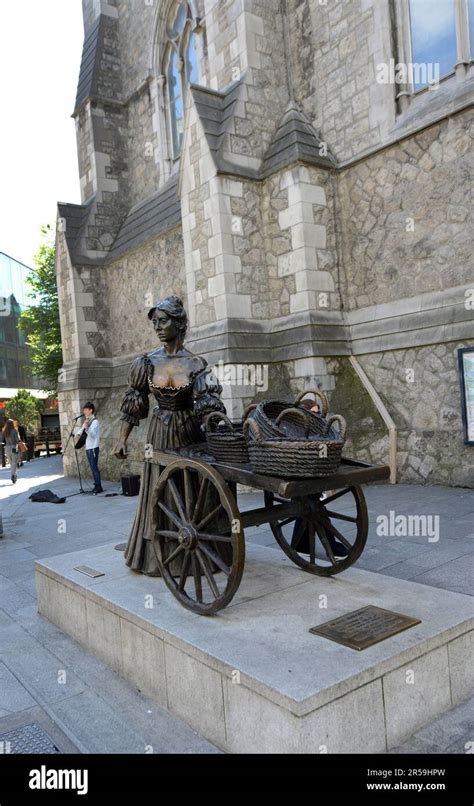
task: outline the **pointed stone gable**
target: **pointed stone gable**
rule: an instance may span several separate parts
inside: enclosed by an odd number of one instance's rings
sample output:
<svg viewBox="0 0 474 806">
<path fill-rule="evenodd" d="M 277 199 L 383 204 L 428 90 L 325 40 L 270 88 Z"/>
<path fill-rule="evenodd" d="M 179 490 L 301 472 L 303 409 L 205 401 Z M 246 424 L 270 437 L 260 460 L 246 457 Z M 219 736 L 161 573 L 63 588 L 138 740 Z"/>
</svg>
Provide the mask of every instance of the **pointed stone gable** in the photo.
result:
<svg viewBox="0 0 474 806">
<path fill-rule="evenodd" d="M 75 112 L 79 109 L 86 99 L 97 94 L 98 76 L 98 69 L 99 55 L 102 49 L 105 29 L 104 17 L 100 16 L 92 26 L 88 32 L 84 41 L 78 85 L 75 106 Z"/>
<path fill-rule="evenodd" d="M 226 136 L 231 128 L 242 89 L 242 82 L 235 82 L 224 92 L 220 92 L 195 84 L 191 84 L 190 88 L 197 113 L 198 113 L 210 151 L 218 172 L 258 178 L 258 172 L 226 158 L 223 154 Z"/>
<path fill-rule="evenodd" d="M 119 59 L 117 33 L 117 24 L 115 19 L 106 15 L 100 15 L 87 33 L 83 47 L 80 71 L 74 110 L 75 116 L 86 100 L 99 97 L 120 103 L 122 99 L 122 92 L 120 72 L 116 70 Z"/>
<path fill-rule="evenodd" d="M 64 232 L 67 245 L 70 257 L 73 263 L 79 259 L 81 263 L 87 263 L 91 262 L 78 254 L 78 246 L 81 234 L 86 224 L 91 205 L 81 205 L 66 203 L 58 203 L 58 212 L 60 221 L 59 226 L 60 231 Z"/>
<path fill-rule="evenodd" d="M 327 168 L 335 167 L 335 163 L 328 153 L 327 157 L 321 154 L 321 142 L 316 131 L 302 110 L 297 107 L 294 102 L 290 102 L 272 139 L 263 161 L 261 175 L 266 176 L 296 161 L 304 162 Z"/>
</svg>

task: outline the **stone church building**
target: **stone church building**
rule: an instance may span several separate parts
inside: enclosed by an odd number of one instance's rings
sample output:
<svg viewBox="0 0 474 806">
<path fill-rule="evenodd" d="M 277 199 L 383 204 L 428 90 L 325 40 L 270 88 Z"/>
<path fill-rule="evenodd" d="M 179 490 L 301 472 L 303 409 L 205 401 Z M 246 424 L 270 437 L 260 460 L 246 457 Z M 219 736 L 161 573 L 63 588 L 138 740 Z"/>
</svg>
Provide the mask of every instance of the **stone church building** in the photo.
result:
<svg viewBox="0 0 474 806">
<path fill-rule="evenodd" d="M 474 2 L 433 3 L 433 12 L 416 0 L 83 0 L 85 34 L 75 113 L 82 204 L 58 204 L 57 267 L 64 358 L 59 396 L 64 437 L 86 399 L 95 401 L 102 426 L 102 473 L 107 479 L 140 467 L 147 426 L 135 430 L 125 465 L 109 455 L 118 436 L 120 404 L 132 358 L 157 346 L 147 312 L 153 302 L 173 292 L 182 296 L 191 321 L 186 346 L 202 356 L 223 376 L 226 409 L 235 420 L 251 400 L 272 397 L 291 399 L 302 389 L 320 387 L 329 394 L 331 410 L 347 417 L 349 437 L 346 454 L 362 460 L 391 463 L 393 480 L 473 486 L 473 449 L 463 439 L 457 350 L 474 344 L 474 279 L 472 249 L 472 104 L 474 80 Z M 66 472 L 75 473 L 74 450 L 65 458 Z"/>
</svg>

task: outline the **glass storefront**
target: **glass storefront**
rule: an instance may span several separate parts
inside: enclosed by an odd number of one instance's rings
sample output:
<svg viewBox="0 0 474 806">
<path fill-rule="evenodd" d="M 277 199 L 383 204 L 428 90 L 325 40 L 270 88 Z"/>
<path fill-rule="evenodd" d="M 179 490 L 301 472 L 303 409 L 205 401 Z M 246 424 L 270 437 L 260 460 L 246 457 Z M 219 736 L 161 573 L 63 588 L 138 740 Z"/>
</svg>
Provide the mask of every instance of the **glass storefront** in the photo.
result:
<svg viewBox="0 0 474 806">
<path fill-rule="evenodd" d="M 29 287 L 26 281 L 31 269 L 0 251 L 0 387 L 12 389 L 22 388 L 35 389 L 41 389 L 41 382 L 33 377 L 29 363 L 29 351 L 25 344 L 24 336 L 17 325 L 21 312 L 28 304 L 28 297 Z"/>
</svg>

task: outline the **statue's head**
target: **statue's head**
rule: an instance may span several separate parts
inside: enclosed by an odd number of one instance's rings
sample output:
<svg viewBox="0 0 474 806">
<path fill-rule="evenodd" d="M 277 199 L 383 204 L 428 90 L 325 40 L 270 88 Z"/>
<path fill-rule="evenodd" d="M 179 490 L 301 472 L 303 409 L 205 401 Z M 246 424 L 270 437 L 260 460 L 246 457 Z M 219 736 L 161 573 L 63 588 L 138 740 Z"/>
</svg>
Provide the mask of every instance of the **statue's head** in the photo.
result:
<svg viewBox="0 0 474 806">
<path fill-rule="evenodd" d="M 168 341 L 177 336 L 184 340 L 188 325 L 187 314 L 183 306 L 182 300 L 177 295 L 171 295 L 156 303 L 148 312 L 148 317 L 153 323 L 155 331 L 159 336 L 161 340 Z"/>
</svg>

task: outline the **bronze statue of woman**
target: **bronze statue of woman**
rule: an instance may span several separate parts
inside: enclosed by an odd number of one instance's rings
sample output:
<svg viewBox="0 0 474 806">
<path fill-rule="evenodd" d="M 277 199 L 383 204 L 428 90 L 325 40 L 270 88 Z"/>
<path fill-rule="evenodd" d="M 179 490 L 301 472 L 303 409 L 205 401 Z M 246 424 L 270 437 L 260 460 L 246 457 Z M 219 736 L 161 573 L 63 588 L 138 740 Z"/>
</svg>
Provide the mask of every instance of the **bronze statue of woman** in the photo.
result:
<svg viewBox="0 0 474 806">
<path fill-rule="evenodd" d="M 213 411 L 226 411 L 220 397 L 222 388 L 203 358 L 195 355 L 184 347 L 184 340 L 187 328 L 187 315 L 180 298 L 172 295 L 158 302 L 147 313 L 157 335 L 163 346 L 148 354 L 139 356 L 132 364 L 129 375 L 129 387 L 121 404 L 122 422 L 119 441 L 114 452 L 117 458 L 124 458 L 127 453 L 127 441 L 132 428 L 149 415 L 149 394 L 153 394 L 157 403 L 153 410 L 147 436 L 147 443 L 152 445 L 154 450 L 183 447 L 204 441 L 200 423 L 204 416 Z M 125 553 L 126 563 L 132 570 L 159 577 L 160 572 L 153 546 L 151 500 L 161 469 L 158 465 L 144 461 L 137 511 Z"/>
</svg>

